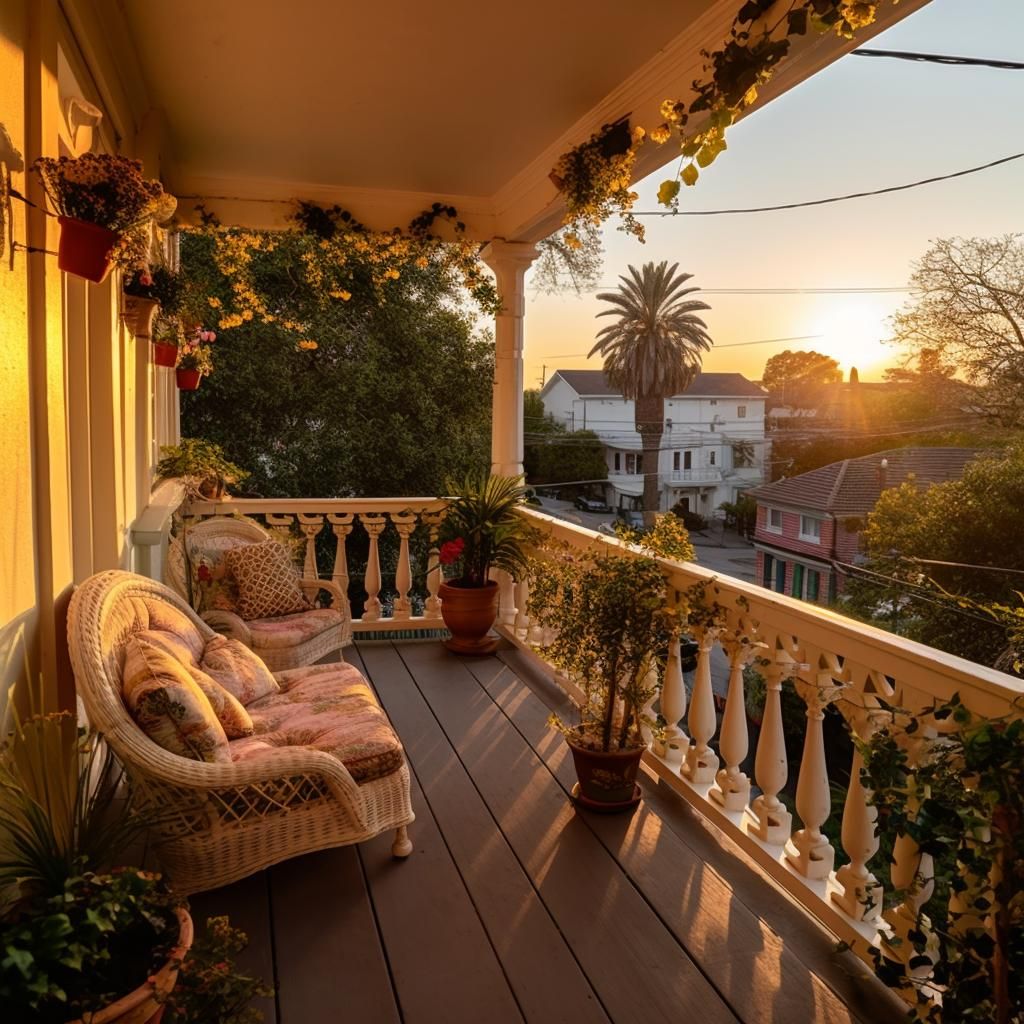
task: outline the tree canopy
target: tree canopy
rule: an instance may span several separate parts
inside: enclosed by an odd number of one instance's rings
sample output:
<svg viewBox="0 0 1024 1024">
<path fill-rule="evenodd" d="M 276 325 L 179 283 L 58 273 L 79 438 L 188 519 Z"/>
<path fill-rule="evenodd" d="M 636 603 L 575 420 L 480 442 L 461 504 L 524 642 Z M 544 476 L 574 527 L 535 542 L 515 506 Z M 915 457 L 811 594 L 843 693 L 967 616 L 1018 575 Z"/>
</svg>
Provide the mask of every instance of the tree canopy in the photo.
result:
<svg viewBox="0 0 1024 1024">
<path fill-rule="evenodd" d="M 865 568 L 878 577 L 862 576 L 854 585 L 852 599 L 861 609 L 884 602 L 889 609 L 887 625 L 897 624 L 900 632 L 940 648 L 990 665 L 997 661 L 1009 643 L 1005 627 L 958 604 L 956 596 L 978 602 L 1020 607 L 1024 578 L 1013 570 L 1024 571 L 1024 536 L 1020 529 L 1020 510 L 1024 505 L 1024 445 L 1019 444 L 1004 452 L 970 462 L 961 479 L 936 484 L 923 491 L 910 482 L 883 492 L 863 531 L 862 541 L 869 560 Z"/>
<path fill-rule="evenodd" d="M 967 382 L 976 386 L 977 400 L 988 414 L 1007 427 L 1024 424 L 1024 235 L 1012 234 L 990 239 L 956 238 L 937 240 L 916 265 L 911 280 L 914 292 L 911 302 L 893 318 L 893 343 L 907 347 L 933 367 L 958 366 Z"/>
<path fill-rule="evenodd" d="M 270 233 L 206 230 L 182 235 L 181 264 L 192 293 L 206 296 L 208 308 L 192 314 L 220 330 L 212 351 L 216 370 L 194 393 L 182 393 L 182 432 L 220 443 L 228 458 L 252 472 L 249 489 L 266 497 L 440 494 L 445 478 L 488 463 L 493 362 L 492 346 L 462 302 L 460 283 L 449 268 L 424 258 L 415 248 L 391 247 L 386 264 L 374 260 L 375 249 L 352 246 L 343 253 L 307 229 Z"/>
<path fill-rule="evenodd" d="M 793 351 L 787 349 L 770 357 L 766 363 L 762 378 L 762 385 L 770 391 L 781 393 L 780 398 L 785 404 L 809 408 L 815 406 L 820 399 L 820 392 L 823 385 L 842 382 L 843 375 L 838 362 L 833 358 L 814 351 Z"/>
<path fill-rule="evenodd" d="M 539 391 L 531 389 L 524 392 L 524 466 L 527 482 L 531 484 L 554 484 L 607 479 L 607 470 L 603 444 L 597 434 L 589 430 L 570 432 L 545 410 Z"/>
</svg>

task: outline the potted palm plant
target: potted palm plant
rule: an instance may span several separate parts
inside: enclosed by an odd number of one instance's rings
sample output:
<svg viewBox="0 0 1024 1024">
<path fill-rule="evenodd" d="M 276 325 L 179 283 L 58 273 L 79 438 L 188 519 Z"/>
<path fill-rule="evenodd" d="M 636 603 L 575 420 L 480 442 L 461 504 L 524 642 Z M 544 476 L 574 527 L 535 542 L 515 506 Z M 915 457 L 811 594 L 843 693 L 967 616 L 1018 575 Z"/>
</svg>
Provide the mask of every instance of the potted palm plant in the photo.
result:
<svg viewBox="0 0 1024 1024">
<path fill-rule="evenodd" d="M 57 257 L 60 269 L 99 284 L 105 279 L 114 263 L 130 268 L 134 267 L 140 251 L 145 251 L 151 223 L 169 220 L 176 207 L 176 199 L 164 192 L 160 181 L 143 177 L 141 162 L 117 155 L 87 153 L 78 157 L 40 158 L 32 165 L 56 214 L 62 230 Z"/>
<path fill-rule="evenodd" d="M 505 571 L 517 580 L 527 565 L 523 546 L 530 533 L 529 527 L 515 510 L 525 500 L 526 490 L 520 477 L 503 477 L 477 473 L 467 475 L 461 482 L 449 484 L 448 506 L 442 529 L 442 541 L 439 557 L 447 578 L 440 584 L 442 618 L 452 635 L 445 645 L 452 651 L 464 654 L 487 654 L 495 649 L 497 641 L 488 636 L 498 611 L 498 585 L 491 577 L 491 570 Z"/>
<path fill-rule="evenodd" d="M 669 600 L 670 589 L 660 564 L 652 557 L 609 551 L 601 544 L 584 551 L 551 544 L 530 565 L 529 615 L 549 640 L 539 648 L 544 658 L 575 681 L 583 697 L 577 702 L 578 722 L 568 723 L 553 715 L 550 723 L 563 733 L 572 753 L 578 779 L 572 795 L 582 806 L 603 812 L 634 808 L 640 799 L 636 776 L 645 745 L 641 726 L 646 725 L 645 710 L 652 703 L 660 685 L 661 663 L 672 633 L 682 628 L 683 609 Z"/>
</svg>

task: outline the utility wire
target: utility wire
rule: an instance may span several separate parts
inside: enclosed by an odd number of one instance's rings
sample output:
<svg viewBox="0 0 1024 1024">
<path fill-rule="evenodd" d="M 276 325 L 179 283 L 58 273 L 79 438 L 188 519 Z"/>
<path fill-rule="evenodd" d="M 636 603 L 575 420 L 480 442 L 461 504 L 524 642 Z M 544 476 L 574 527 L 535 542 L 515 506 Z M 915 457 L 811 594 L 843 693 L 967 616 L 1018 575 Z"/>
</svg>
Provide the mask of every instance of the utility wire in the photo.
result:
<svg viewBox="0 0 1024 1024">
<path fill-rule="evenodd" d="M 980 165 L 944 175 L 927 178 L 901 185 L 814 200 L 760 207 L 707 210 L 676 210 L 632 211 L 633 216 L 675 217 L 706 216 L 759 213 L 819 206 L 861 198 L 898 192 L 969 175 L 1020 159 L 1024 156 L 1024 151 Z"/>
<path fill-rule="evenodd" d="M 860 48 L 850 51 L 852 55 L 859 56 L 878 57 L 955 66 L 987 67 L 1005 70 L 1024 70 L 1024 63 L 1014 61 L 984 58 L 976 58 L 891 50 L 884 50 L 869 48 Z"/>
</svg>

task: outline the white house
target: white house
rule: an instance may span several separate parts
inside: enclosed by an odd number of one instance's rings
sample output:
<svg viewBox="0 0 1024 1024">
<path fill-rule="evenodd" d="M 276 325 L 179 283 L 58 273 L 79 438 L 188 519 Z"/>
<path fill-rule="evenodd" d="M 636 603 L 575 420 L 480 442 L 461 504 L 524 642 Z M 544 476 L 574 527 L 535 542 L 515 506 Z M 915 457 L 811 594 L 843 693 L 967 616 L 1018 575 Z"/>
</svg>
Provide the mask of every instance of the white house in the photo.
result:
<svg viewBox="0 0 1024 1024">
<path fill-rule="evenodd" d="M 737 373 L 701 373 L 685 392 L 665 400 L 665 431 L 662 438 L 659 466 L 662 511 L 681 501 L 691 510 L 709 516 L 721 502 L 734 501 L 741 493 L 764 482 L 767 459 L 765 436 L 765 390 Z M 546 411 L 571 430 L 592 429 L 603 441 L 608 464 L 608 502 L 618 507 L 633 508 L 642 494 L 641 439 L 635 428 L 634 402 L 623 398 L 620 390 L 609 384 L 603 370 L 561 370 L 556 370 L 540 392 Z"/>
</svg>

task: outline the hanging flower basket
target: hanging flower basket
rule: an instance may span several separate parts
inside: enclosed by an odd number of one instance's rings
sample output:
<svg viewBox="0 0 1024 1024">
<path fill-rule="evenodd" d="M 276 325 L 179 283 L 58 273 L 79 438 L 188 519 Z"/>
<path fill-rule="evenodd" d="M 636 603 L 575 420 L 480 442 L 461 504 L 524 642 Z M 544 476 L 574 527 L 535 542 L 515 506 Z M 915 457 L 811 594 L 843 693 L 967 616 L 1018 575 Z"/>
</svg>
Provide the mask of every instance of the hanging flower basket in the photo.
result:
<svg viewBox="0 0 1024 1024">
<path fill-rule="evenodd" d="M 162 367 L 174 368 L 176 364 L 178 352 L 178 346 L 172 343 L 160 342 L 155 342 L 153 347 L 154 351 L 154 364 Z"/>
<path fill-rule="evenodd" d="M 138 341 L 147 340 L 151 337 L 154 320 L 160 307 L 158 302 L 154 299 L 130 295 L 125 295 L 122 318 L 127 328 Z"/>
<path fill-rule="evenodd" d="M 193 391 L 198 389 L 201 380 L 202 374 L 200 370 L 182 369 L 176 369 L 176 382 L 179 390 Z"/>
<path fill-rule="evenodd" d="M 70 217 L 60 216 L 58 219 L 61 229 L 58 251 L 58 267 L 63 271 L 83 278 L 94 283 L 100 283 L 106 279 L 112 266 L 111 254 L 119 239 L 119 235 L 111 230 L 96 224 Z"/>
</svg>

